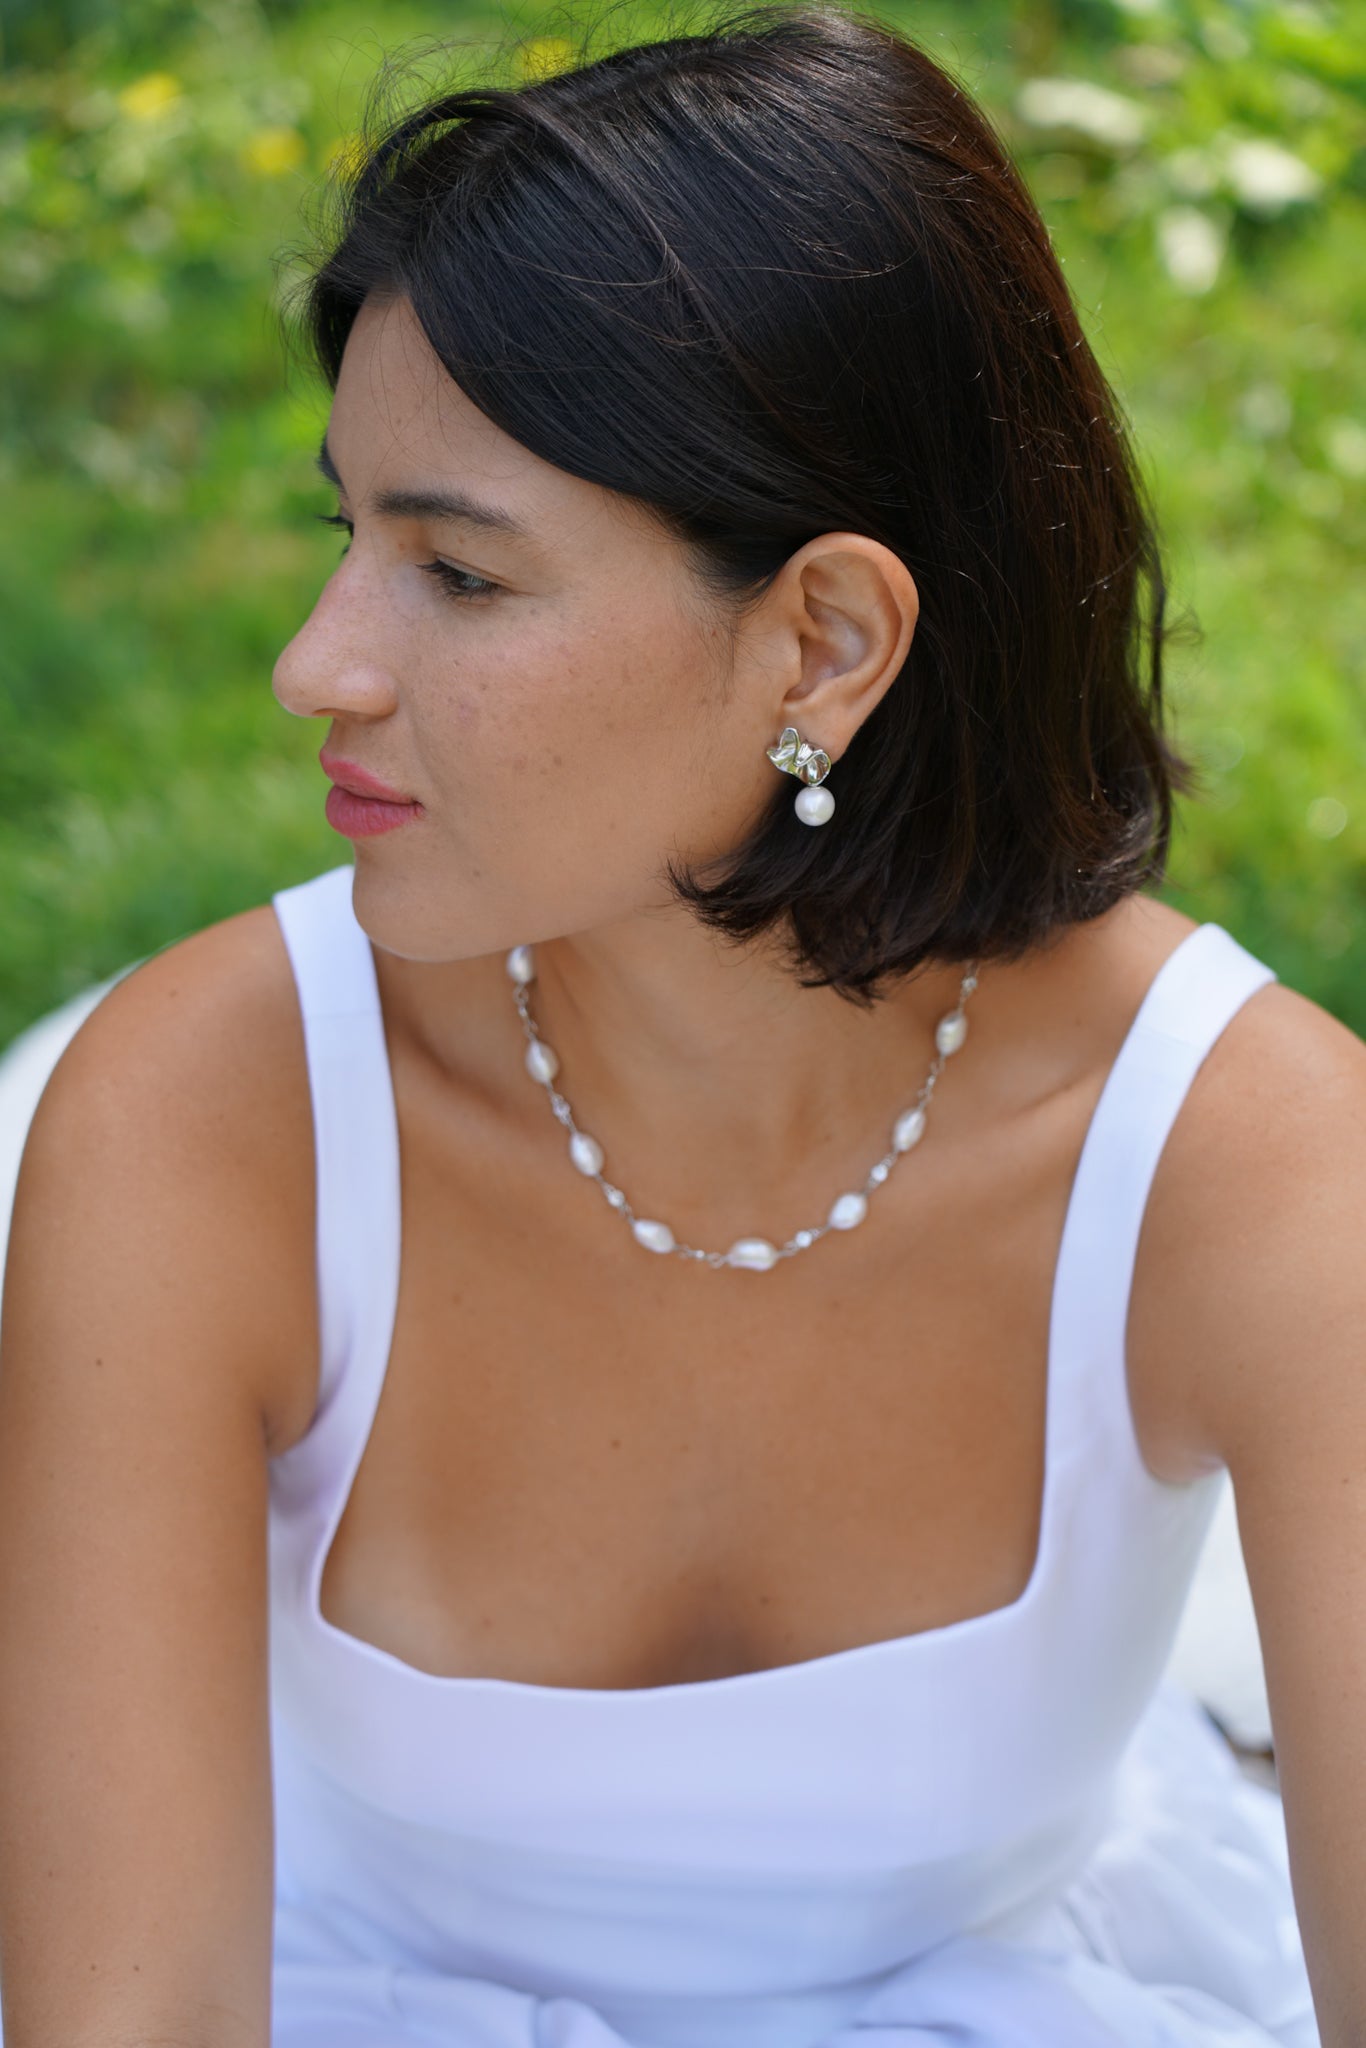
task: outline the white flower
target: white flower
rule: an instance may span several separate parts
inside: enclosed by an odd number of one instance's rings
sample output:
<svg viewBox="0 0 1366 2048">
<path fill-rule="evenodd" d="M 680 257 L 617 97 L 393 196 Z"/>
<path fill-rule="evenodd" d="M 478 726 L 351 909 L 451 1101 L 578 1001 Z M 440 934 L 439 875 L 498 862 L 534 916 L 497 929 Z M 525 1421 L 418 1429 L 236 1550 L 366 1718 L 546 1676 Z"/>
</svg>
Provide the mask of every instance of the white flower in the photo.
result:
<svg viewBox="0 0 1366 2048">
<path fill-rule="evenodd" d="M 1324 795 L 1314 799 L 1309 805 L 1306 817 L 1307 828 L 1316 836 L 1325 839 L 1337 837 L 1345 828 L 1349 817 L 1346 807 L 1336 797 Z"/>
<path fill-rule="evenodd" d="M 1215 16 L 1205 22 L 1200 30 L 1201 39 L 1210 56 L 1218 62 L 1229 63 L 1237 62 L 1249 54 L 1251 43 L 1244 30 L 1231 21 Z"/>
<path fill-rule="evenodd" d="M 1104 147 L 1116 150 L 1131 149 L 1141 141 L 1148 127 L 1147 110 L 1137 102 L 1085 79 L 1045 78 L 1030 79 L 1017 94 L 1016 109 L 1021 118 L 1034 127 L 1071 130 Z"/>
<path fill-rule="evenodd" d="M 1348 417 L 1339 417 L 1328 422 L 1324 430 L 1324 442 L 1329 461 L 1339 473 L 1353 479 L 1366 479 L 1366 427 L 1356 420 Z"/>
<path fill-rule="evenodd" d="M 1288 206 L 1315 198 L 1322 188 L 1322 180 L 1306 162 L 1278 144 L 1261 138 L 1231 144 L 1225 157 L 1225 175 L 1235 197 L 1250 211 L 1268 215 L 1278 213 Z"/>
<path fill-rule="evenodd" d="M 1216 166 L 1206 151 L 1193 147 L 1183 147 L 1175 151 L 1165 159 L 1164 169 L 1172 189 L 1184 198 L 1201 198 L 1209 196 L 1218 186 L 1218 174 Z"/>
<path fill-rule="evenodd" d="M 1176 206 L 1165 210 L 1157 219 L 1156 226 L 1160 259 L 1175 284 L 1188 293 L 1199 294 L 1209 290 L 1217 278 L 1224 251 L 1224 237 L 1216 222 L 1196 207 Z"/>
<path fill-rule="evenodd" d="M 1244 392 L 1238 406 L 1239 417 L 1246 431 L 1258 439 L 1275 438 L 1287 433 L 1293 421 L 1293 407 L 1289 396 L 1281 386 L 1269 381 L 1253 384 Z"/>
<path fill-rule="evenodd" d="M 1137 42 L 1121 46 L 1115 53 L 1115 61 L 1131 84 L 1146 88 L 1169 86 L 1181 78 L 1189 67 L 1190 58 L 1186 50 L 1170 44 Z"/>
</svg>

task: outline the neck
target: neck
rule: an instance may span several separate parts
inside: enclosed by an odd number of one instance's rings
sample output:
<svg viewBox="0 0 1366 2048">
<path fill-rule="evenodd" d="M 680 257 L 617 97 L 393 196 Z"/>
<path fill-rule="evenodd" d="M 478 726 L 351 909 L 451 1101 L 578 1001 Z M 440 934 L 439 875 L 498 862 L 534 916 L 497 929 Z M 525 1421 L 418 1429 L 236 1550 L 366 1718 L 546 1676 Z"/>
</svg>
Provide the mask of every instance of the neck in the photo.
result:
<svg viewBox="0 0 1366 2048">
<path fill-rule="evenodd" d="M 561 1060 L 554 1085 L 569 1099 L 580 1127 L 598 1137 L 609 1153 L 608 1172 L 629 1176 L 629 1161 L 648 1162 L 652 1183 L 676 1190 L 676 1206 L 714 1207 L 718 1186 L 743 1208 L 764 1206 L 799 1173 L 859 1177 L 886 1146 L 894 1117 L 916 1098 L 934 1053 L 934 1025 L 958 1000 L 963 967 L 931 965 L 867 1010 L 826 989 L 803 989 L 772 948 L 735 948 L 688 916 L 671 913 L 637 917 L 535 946 L 531 1007 L 539 1033 Z M 506 1008 L 516 1028 L 510 981 L 504 975 Z M 530 1112 L 546 1113 L 532 1095 Z"/>
<path fill-rule="evenodd" d="M 820 1220 L 836 1194 L 859 1185 L 888 1144 L 893 1120 L 916 1099 L 934 1054 L 934 1025 L 958 1003 L 959 966 L 930 964 L 866 1011 L 824 989 L 800 989 L 790 969 L 761 947 L 734 948 L 684 914 L 661 911 L 535 945 L 531 1008 L 539 1033 L 561 1060 L 554 1086 L 570 1101 L 577 1125 L 604 1146 L 606 1176 L 622 1186 L 638 1215 L 660 1214 L 680 1240 L 722 1247 L 744 1231 L 777 1237 Z M 1112 1054 L 1162 952 L 1173 913 L 1140 896 L 1013 961 L 988 961 L 969 1009 L 969 1040 L 941 1074 L 928 1120 L 936 1171 L 959 1146 L 996 1145 L 1009 1119 L 1070 1087 Z M 553 1170 L 569 1173 L 562 1131 L 523 1063 L 526 1046 L 502 952 L 458 961 L 417 962 L 376 949 L 388 1031 L 409 1041 L 436 1085 L 456 1089 Z"/>
</svg>

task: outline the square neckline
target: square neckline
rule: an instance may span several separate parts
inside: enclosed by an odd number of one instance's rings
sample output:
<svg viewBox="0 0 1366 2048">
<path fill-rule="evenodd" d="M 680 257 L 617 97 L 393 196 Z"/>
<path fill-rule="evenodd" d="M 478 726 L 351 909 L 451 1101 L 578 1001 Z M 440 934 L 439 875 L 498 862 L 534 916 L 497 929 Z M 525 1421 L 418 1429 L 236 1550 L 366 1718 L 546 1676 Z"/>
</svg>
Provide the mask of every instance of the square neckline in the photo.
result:
<svg viewBox="0 0 1366 2048">
<path fill-rule="evenodd" d="M 401 1682 L 438 1696 L 474 1692 L 533 1700 L 659 1702 L 720 1697 L 769 1686 L 820 1682 L 836 1670 L 906 1656 L 1024 1622 L 1037 1604 L 1054 1565 L 1059 1438 L 1061 1332 L 1067 1283 L 1080 1240 L 1088 1163 L 1098 1152 L 1107 1103 L 1113 1100 L 1177 962 L 1203 934 L 1223 928 L 1206 920 L 1179 939 L 1150 979 L 1108 1069 L 1088 1121 L 1075 1162 L 1052 1271 L 1046 1344 L 1043 1467 L 1037 1542 L 1032 1567 L 1022 1591 L 1008 1602 L 939 1624 L 794 1661 L 701 1679 L 631 1687 L 564 1686 L 493 1675 L 435 1673 L 331 1622 L 321 1611 L 321 1580 L 369 1440 L 392 1356 L 402 1258 L 401 1149 L 388 1041 L 372 942 L 354 917 L 348 885 L 346 915 L 356 939 L 367 997 L 366 1014 L 376 1033 L 378 1058 L 384 1081 L 385 1125 L 392 1149 L 395 1214 L 389 1311 L 380 1342 L 381 1360 L 354 1449 L 312 1552 L 305 1577 L 304 1605 L 308 1625 L 341 1652 L 384 1670 Z M 1202 1481 L 1174 1484 L 1149 1473 L 1151 1484 L 1179 1495 Z M 1127 1364 L 1121 1345 L 1120 1370 Z"/>
</svg>

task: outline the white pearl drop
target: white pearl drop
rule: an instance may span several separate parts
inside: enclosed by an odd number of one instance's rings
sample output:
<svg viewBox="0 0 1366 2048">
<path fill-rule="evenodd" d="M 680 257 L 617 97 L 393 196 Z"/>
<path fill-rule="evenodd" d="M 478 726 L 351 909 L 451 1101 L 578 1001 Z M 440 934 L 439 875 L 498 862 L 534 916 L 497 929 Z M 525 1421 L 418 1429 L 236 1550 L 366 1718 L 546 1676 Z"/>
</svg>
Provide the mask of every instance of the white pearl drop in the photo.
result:
<svg viewBox="0 0 1366 2048">
<path fill-rule="evenodd" d="M 637 1218 L 631 1225 L 636 1240 L 644 1247 L 658 1253 L 669 1253 L 674 1247 L 674 1236 L 668 1225 L 658 1221 Z"/>
<path fill-rule="evenodd" d="M 935 1041 L 939 1052 L 947 1056 L 961 1049 L 967 1034 L 967 1019 L 961 1010 L 954 1010 L 941 1018 L 936 1028 Z"/>
<path fill-rule="evenodd" d="M 849 1230 L 860 1224 L 867 1214 L 867 1197 L 860 1192 L 843 1193 L 836 1201 L 829 1212 L 828 1222 L 832 1229 Z"/>
<path fill-rule="evenodd" d="M 803 1229 L 796 1233 L 793 1240 L 794 1245 L 801 1249 L 808 1248 L 815 1240 L 815 1235 L 811 1230 Z"/>
<path fill-rule="evenodd" d="M 604 1161 L 603 1149 L 594 1138 L 584 1132 L 575 1132 L 571 1137 L 569 1147 L 571 1158 L 577 1169 L 590 1178 L 600 1172 Z"/>
<path fill-rule="evenodd" d="M 831 792 L 822 786 L 811 786 L 802 789 L 795 799 L 794 808 L 798 817 L 805 823 L 814 826 L 824 824 L 832 815 L 836 804 Z"/>
<path fill-rule="evenodd" d="M 534 979 L 534 969 L 531 948 L 524 944 L 515 947 L 509 951 L 506 957 L 506 971 L 515 984 L 524 985 Z"/>
<path fill-rule="evenodd" d="M 923 1135 L 926 1125 L 926 1117 L 923 1108 L 917 1106 L 903 1112 L 894 1125 L 893 1140 L 896 1151 L 903 1153 L 911 1149 Z"/>
<path fill-rule="evenodd" d="M 885 1161 L 879 1161 L 870 1169 L 869 1178 L 873 1184 L 880 1185 L 885 1182 L 891 1169 Z"/>
<path fill-rule="evenodd" d="M 559 1067 L 558 1057 L 550 1046 L 540 1039 L 535 1039 L 529 1043 L 525 1057 L 526 1068 L 533 1079 L 547 1085 L 554 1079 Z"/>
<path fill-rule="evenodd" d="M 726 1263 L 734 1268 L 762 1271 L 770 1269 L 776 1262 L 779 1255 L 776 1248 L 768 1241 L 756 1236 L 735 1241 L 726 1256 Z"/>
</svg>

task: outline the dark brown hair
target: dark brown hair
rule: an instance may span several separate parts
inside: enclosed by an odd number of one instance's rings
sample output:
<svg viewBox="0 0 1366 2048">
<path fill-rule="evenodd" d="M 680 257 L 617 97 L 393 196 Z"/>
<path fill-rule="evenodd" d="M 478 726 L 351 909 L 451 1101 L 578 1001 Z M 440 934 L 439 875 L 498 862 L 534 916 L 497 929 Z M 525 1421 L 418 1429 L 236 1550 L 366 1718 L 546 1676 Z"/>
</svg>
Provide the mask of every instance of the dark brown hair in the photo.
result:
<svg viewBox="0 0 1366 2048">
<path fill-rule="evenodd" d="M 958 84 L 897 30 L 837 5 L 771 0 L 714 16 L 704 30 L 619 50 L 520 86 L 453 89 L 386 123 L 342 182 L 336 232 L 301 284 L 308 354 L 335 388 L 348 331 L 366 295 L 406 295 L 434 351 L 460 389 L 498 426 L 547 462 L 644 503 L 688 547 L 706 589 L 738 617 L 800 544 L 828 530 L 855 530 L 886 543 L 914 573 L 922 611 L 905 667 L 836 765 L 836 820 L 815 832 L 795 818 L 786 777 L 756 832 L 705 875 L 668 867 L 674 890 L 711 926 L 741 940 L 772 929 L 807 986 L 831 986 L 861 1004 L 927 959 L 1010 958 L 1163 874 L 1173 803 L 1190 772 L 1162 734 L 1163 588 L 1159 554 L 1114 399 L 1084 337 L 1042 219 L 987 121 Z"/>
</svg>

